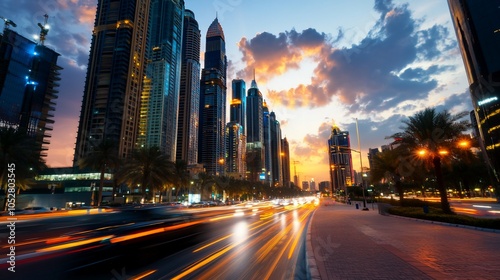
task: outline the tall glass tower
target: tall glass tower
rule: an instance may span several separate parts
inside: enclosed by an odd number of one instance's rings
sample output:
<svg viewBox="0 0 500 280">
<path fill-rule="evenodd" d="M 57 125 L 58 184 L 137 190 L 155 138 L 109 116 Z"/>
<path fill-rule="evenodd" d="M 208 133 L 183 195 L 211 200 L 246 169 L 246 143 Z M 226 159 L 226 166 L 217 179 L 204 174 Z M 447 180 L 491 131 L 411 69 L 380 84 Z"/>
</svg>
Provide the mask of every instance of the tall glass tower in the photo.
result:
<svg viewBox="0 0 500 280">
<path fill-rule="evenodd" d="M 175 161 L 177 140 L 177 124 L 178 116 L 182 44 L 184 13 L 184 0 L 151 0 L 150 13 L 147 55 L 147 67 L 141 104 L 141 119 L 138 142 L 140 146 L 159 147 L 162 152 L 169 156 L 171 161 Z"/>
<path fill-rule="evenodd" d="M 265 173 L 265 183 L 271 186 L 272 180 L 272 163 L 271 140 L 271 129 L 270 124 L 271 122 L 270 117 L 270 113 L 266 102 L 264 100 L 263 105 L 263 113 L 262 117 L 263 121 L 263 125 L 264 149 L 263 147 L 264 153 L 264 167 L 262 171 Z"/>
<path fill-rule="evenodd" d="M 245 178 L 246 174 L 246 165 L 245 161 L 246 145 L 246 136 L 245 132 L 246 122 L 246 85 L 244 81 L 240 79 L 236 79 L 232 81 L 232 99 L 230 105 L 230 121 L 226 126 L 226 167 L 227 175 L 230 176 L 241 179 Z"/>
<path fill-rule="evenodd" d="M 265 169 L 264 138 L 264 119 L 263 98 L 261 93 L 254 78 L 251 83 L 251 87 L 248 89 L 247 98 L 246 118 L 247 122 L 247 133 L 246 156 L 247 172 L 249 172 L 249 179 L 252 181 L 265 180 L 265 172 L 262 174 Z"/>
<path fill-rule="evenodd" d="M 225 137 L 226 115 L 226 84 L 227 62 L 224 33 L 222 27 L 216 18 L 209 27 L 206 36 L 206 45 L 204 67 L 201 74 L 200 95 L 200 116 L 198 146 L 198 162 L 204 165 L 205 170 L 208 174 L 217 175 L 223 175 L 225 170 L 225 147 L 226 141 Z"/>
<path fill-rule="evenodd" d="M 148 21 L 150 1 L 123 0 L 119 1 L 111 0 L 98 0 L 97 9 L 91 45 L 89 62 L 86 79 L 75 149 L 74 164 L 78 165 L 78 160 L 90 153 L 92 149 L 104 140 L 109 140 L 116 143 L 119 157 L 125 158 L 136 145 L 139 125 L 141 97 L 146 59 Z"/>
<path fill-rule="evenodd" d="M 232 98 L 230 106 L 230 120 L 239 123 L 243 128 L 242 134 L 246 135 L 246 84 L 244 80 L 240 79 L 234 79 L 232 82 Z"/>
<path fill-rule="evenodd" d="M 469 83 L 469 87 L 481 141 L 483 152 L 486 152 L 496 185 L 497 194 L 500 194 L 500 96 L 500 0 L 448 0 L 450 10 Z"/>
<path fill-rule="evenodd" d="M 193 12 L 185 9 L 183 34 L 181 80 L 180 83 L 179 108 L 177 139 L 176 160 L 183 160 L 189 165 L 198 164 L 198 135 L 199 113 L 200 87 L 200 51 L 201 35 L 198 23 Z"/>
<path fill-rule="evenodd" d="M 275 186 L 282 184 L 283 173 L 282 166 L 281 129 L 280 124 L 276 117 L 275 112 L 270 112 L 270 142 L 271 164 L 271 171 L 272 185 Z"/>
</svg>

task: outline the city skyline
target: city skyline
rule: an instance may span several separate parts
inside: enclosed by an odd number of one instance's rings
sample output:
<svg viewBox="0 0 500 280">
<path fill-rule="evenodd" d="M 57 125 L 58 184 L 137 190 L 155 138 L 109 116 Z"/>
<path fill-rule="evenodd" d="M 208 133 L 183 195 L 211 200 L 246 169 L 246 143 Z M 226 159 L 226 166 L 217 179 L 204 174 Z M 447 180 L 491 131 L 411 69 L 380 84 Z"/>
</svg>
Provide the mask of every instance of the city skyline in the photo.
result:
<svg viewBox="0 0 500 280">
<path fill-rule="evenodd" d="M 333 3 L 303 6 L 297 1 L 275 1 L 271 2 L 217 1 L 202 3 L 187 0 L 184 7 L 193 11 L 199 24 L 203 39 L 211 22 L 217 17 L 223 28 L 226 39 L 228 62 L 227 82 L 239 77 L 249 85 L 255 70 L 256 81 L 270 109 L 281 123 L 282 136 L 287 138 L 290 144 L 291 162 L 299 162 L 296 167 L 301 180 L 314 178 L 316 182 L 329 181 L 327 143 L 333 122 L 355 137 L 355 118 L 360 126 L 361 149 L 365 159 L 369 148 L 376 148 L 389 142 L 384 138 L 398 131 L 403 119 L 426 107 L 437 107 L 455 112 L 472 110 L 465 73 L 452 25 L 448 5 L 442 1 L 423 1 L 407 4 L 403 1 L 355 1 L 349 4 Z M 43 22 L 43 14 L 49 13 L 48 24 L 52 26 L 44 43 L 61 54 L 61 86 L 55 114 L 55 124 L 47 159 L 50 167 L 71 166 L 74 151 L 79 111 L 82 100 L 91 34 L 95 15 L 95 1 L 51 1 L 34 5 L 27 1 L 3 1 L 0 5 L 4 17 L 11 15 L 17 26 L 16 31 L 26 37 L 38 33 L 36 22 Z M 354 155 L 353 166 L 357 171 L 359 163 Z M 358 146 L 356 141 L 351 142 L 354 147 Z M 202 53 L 205 48 L 202 40 Z"/>
</svg>

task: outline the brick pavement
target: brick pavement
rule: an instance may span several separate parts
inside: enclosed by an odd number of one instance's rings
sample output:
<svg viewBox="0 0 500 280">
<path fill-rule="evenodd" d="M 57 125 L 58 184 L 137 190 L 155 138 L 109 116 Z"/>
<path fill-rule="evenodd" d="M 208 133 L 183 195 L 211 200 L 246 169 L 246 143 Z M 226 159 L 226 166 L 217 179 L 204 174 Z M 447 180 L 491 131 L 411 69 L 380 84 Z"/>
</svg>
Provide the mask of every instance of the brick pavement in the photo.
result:
<svg viewBox="0 0 500 280">
<path fill-rule="evenodd" d="M 355 204 L 349 205 L 334 202 L 324 198 L 321 205 L 315 212 L 308 228 L 307 245 L 307 255 L 312 279 L 461 279 L 500 279 L 500 233 L 426 222 L 394 216 L 379 215 L 377 208 L 373 209 L 371 204 L 368 205 L 369 211 L 356 209 Z"/>
</svg>

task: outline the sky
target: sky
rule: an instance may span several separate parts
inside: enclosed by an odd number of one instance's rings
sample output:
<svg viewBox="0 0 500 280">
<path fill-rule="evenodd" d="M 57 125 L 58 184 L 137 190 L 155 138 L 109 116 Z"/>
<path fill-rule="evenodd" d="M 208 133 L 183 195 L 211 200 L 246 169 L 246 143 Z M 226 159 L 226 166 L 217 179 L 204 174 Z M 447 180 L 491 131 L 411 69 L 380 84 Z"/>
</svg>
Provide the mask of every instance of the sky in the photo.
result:
<svg viewBox="0 0 500 280">
<path fill-rule="evenodd" d="M 245 79 L 248 89 L 255 69 L 256 81 L 270 111 L 274 111 L 281 124 L 282 136 L 287 138 L 290 145 L 291 175 L 298 175 L 300 180 L 329 181 L 328 151 L 327 142 L 334 124 L 351 135 L 351 147 L 361 151 L 361 163 L 359 154 L 353 152 L 353 165 L 355 170 L 368 166 L 367 154 L 369 148 L 379 148 L 391 141 L 386 137 L 402 130 L 402 121 L 427 107 L 433 107 L 453 113 L 472 110 L 467 80 L 446 0 L 401 1 L 397 0 L 305 1 L 291 0 L 185 0 L 185 7 L 194 12 L 202 34 L 202 61 L 205 45 L 205 35 L 210 24 L 217 17 L 224 31 L 228 64 L 227 82 L 237 78 Z M 48 23 L 51 26 L 44 44 L 61 54 L 57 64 L 63 67 L 55 115 L 55 122 L 46 162 L 52 167 L 71 166 L 73 157 L 97 0 L 1 0 L 0 5 L 0 16 L 13 20 L 17 25 L 15 31 L 29 38 L 40 31 L 36 23 L 44 23 L 44 14 L 49 14 Z M 356 121 L 358 125 L 359 143 L 356 131 Z M 228 99 L 232 93 L 229 86 Z"/>
</svg>

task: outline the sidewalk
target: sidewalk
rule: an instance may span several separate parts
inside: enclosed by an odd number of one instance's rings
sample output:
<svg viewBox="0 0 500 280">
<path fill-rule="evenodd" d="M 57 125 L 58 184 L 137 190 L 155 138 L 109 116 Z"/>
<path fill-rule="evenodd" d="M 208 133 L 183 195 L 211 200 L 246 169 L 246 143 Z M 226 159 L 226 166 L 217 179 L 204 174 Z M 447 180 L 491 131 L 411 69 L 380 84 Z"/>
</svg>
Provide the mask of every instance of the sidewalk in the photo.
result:
<svg viewBox="0 0 500 280">
<path fill-rule="evenodd" d="M 357 209 L 354 201 L 351 205 L 334 202 L 329 199 L 323 199 L 321 205 L 315 212 L 308 228 L 307 255 L 310 268 L 311 279 L 468 279 L 498 279 L 500 268 L 497 263 L 500 258 L 500 234 L 492 232 L 481 232 L 470 229 L 428 223 L 391 216 L 383 216 L 378 213 L 377 205 L 367 204 L 368 211 L 362 211 L 362 201 Z"/>
</svg>

